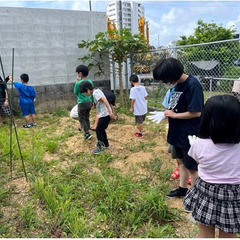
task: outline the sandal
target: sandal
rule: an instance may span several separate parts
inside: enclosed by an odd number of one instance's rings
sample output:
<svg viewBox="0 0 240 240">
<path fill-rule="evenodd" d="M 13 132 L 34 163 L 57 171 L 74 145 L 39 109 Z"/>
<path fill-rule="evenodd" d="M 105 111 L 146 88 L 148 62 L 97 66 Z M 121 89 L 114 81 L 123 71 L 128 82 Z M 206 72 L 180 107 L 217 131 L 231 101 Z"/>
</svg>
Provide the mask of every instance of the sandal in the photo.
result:
<svg viewBox="0 0 240 240">
<path fill-rule="evenodd" d="M 191 177 L 189 177 L 188 180 L 188 184 L 191 185 Z"/>
<path fill-rule="evenodd" d="M 173 179 L 178 179 L 180 176 L 179 168 L 176 168 L 175 171 L 173 171 L 170 178 Z"/>
</svg>

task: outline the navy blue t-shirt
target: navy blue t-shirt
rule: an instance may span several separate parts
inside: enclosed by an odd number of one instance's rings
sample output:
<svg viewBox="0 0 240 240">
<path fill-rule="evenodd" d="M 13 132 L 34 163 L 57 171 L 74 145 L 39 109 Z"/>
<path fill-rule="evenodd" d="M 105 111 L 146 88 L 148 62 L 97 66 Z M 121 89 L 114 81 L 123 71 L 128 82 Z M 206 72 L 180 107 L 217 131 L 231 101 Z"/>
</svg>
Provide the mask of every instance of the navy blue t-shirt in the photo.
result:
<svg viewBox="0 0 240 240">
<path fill-rule="evenodd" d="M 171 98 L 169 105 L 169 109 L 170 109 L 177 113 L 190 112 L 201 112 L 203 108 L 204 104 L 204 100 L 203 91 L 202 87 L 198 80 L 193 76 L 189 75 L 187 79 L 182 83 L 177 83 L 177 84 Z M 189 140 L 188 139 L 188 135 L 197 135 L 199 129 L 200 123 L 200 117 L 189 119 L 177 119 L 169 118 L 169 129 L 168 133 L 167 140 L 170 144 L 186 150 L 190 148 Z"/>
</svg>

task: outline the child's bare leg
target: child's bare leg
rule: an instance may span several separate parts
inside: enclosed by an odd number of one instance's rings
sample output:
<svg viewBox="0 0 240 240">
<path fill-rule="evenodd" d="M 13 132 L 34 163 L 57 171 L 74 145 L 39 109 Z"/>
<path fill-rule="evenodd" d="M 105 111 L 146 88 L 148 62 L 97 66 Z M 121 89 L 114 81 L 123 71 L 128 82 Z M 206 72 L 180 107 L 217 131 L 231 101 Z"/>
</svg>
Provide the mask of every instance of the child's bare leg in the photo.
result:
<svg viewBox="0 0 240 240">
<path fill-rule="evenodd" d="M 235 233 L 226 233 L 220 230 L 219 231 L 219 238 L 237 238 L 237 234 Z"/>
<path fill-rule="evenodd" d="M 32 120 L 32 122 L 36 122 L 36 115 L 35 114 L 31 114 Z"/>
<path fill-rule="evenodd" d="M 194 186 L 195 184 L 195 182 L 198 176 L 198 171 L 189 170 L 191 178 L 191 186 Z"/>
<path fill-rule="evenodd" d="M 189 172 L 187 168 L 186 168 L 182 162 L 181 160 L 180 162 L 179 168 L 180 172 L 180 181 L 179 186 L 183 188 L 187 188 L 187 183 L 189 176 Z"/>
<path fill-rule="evenodd" d="M 142 132 L 142 128 L 143 124 L 139 124 L 138 127 L 139 132 Z"/>
<path fill-rule="evenodd" d="M 30 119 L 29 115 L 25 116 L 24 117 L 24 118 L 27 124 L 30 124 Z"/>
<path fill-rule="evenodd" d="M 215 226 L 207 226 L 200 224 L 199 225 L 199 231 L 198 238 L 215 238 Z"/>
</svg>

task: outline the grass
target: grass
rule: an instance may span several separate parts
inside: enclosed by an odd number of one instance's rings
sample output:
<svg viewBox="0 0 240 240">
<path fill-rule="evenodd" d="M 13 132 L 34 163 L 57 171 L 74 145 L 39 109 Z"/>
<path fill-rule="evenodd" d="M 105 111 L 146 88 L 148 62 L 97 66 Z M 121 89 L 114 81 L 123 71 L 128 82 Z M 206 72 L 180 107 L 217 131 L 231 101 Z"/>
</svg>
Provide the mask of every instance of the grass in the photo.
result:
<svg viewBox="0 0 240 240">
<path fill-rule="evenodd" d="M 9 179 L 9 146 L 8 127 L 0 128 L 1 143 L 0 148 L 4 150 L 0 154 L 2 160 L 0 164 L 2 170 L 0 183 L 0 238 L 10 237 L 39 238 L 65 237 L 70 238 L 155 238 L 168 238 L 182 237 L 176 233 L 175 223 L 182 220 L 179 216 L 179 211 L 169 207 L 165 197 L 170 188 L 169 183 L 169 177 L 170 169 L 163 167 L 164 159 L 157 155 L 153 155 L 149 162 L 136 166 L 144 169 L 148 173 L 139 177 L 137 173 L 122 174 L 121 170 L 113 167 L 113 163 L 120 160 L 124 162 L 131 152 L 147 151 L 151 152 L 159 144 L 154 138 L 159 135 L 159 129 L 149 123 L 147 128 L 151 136 L 148 141 L 140 141 L 126 147 L 129 152 L 124 155 L 105 153 L 93 156 L 85 152 L 74 152 L 68 149 L 67 141 L 76 135 L 73 127 L 61 122 L 64 117 L 68 117 L 68 111 L 58 111 L 54 113 L 39 115 L 38 119 L 39 125 L 43 126 L 39 132 L 39 127 L 28 129 L 19 128 L 18 133 L 29 180 L 29 190 L 20 186 L 17 180 L 24 177 L 18 149 L 15 138 L 13 138 L 13 150 L 14 180 Z M 124 120 L 115 123 L 121 127 L 125 124 Z M 117 109 L 117 113 L 125 114 L 124 109 Z M 63 129 L 59 131 L 58 127 L 63 125 Z M 19 117 L 17 121 L 22 121 Z M 161 125 L 160 129 L 165 128 Z"/>
</svg>

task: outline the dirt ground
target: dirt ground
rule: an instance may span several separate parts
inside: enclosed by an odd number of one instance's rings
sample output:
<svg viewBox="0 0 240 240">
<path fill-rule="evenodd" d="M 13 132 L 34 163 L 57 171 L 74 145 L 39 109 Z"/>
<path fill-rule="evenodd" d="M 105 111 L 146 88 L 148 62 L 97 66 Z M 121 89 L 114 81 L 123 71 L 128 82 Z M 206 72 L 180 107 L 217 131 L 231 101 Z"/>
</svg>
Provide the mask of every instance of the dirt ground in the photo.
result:
<svg viewBox="0 0 240 240">
<path fill-rule="evenodd" d="M 142 167 L 144 163 L 148 162 L 155 156 L 161 156 L 162 159 L 167 159 L 163 163 L 163 167 L 172 168 L 174 171 L 176 167 L 176 160 L 171 159 L 168 151 L 168 145 L 166 141 L 166 135 L 165 131 L 161 131 L 160 127 L 154 136 L 152 136 L 152 132 L 149 128 L 148 124 L 148 120 L 144 122 L 143 138 L 136 138 L 133 133 L 137 130 L 134 124 L 134 118 L 121 114 L 117 117 L 125 125 L 114 122 L 114 124 L 109 124 L 107 132 L 110 148 L 106 150 L 113 156 L 118 155 L 120 160 L 116 160 L 112 163 L 112 167 L 120 169 L 124 175 L 130 174 L 134 172 L 139 175 L 146 174 L 144 167 Z M 184 213 L 184 207 L 181 199 L 167 199 L 169 207 L 181 210 L 181 216 L 183 220 L 180 222 L 176 222 L 176 229 L 179 234 L 183 234 L 186 238 L 194 236 L 196 237 L 196 224 L 191 221 L 191 214 Z M 92 132 L 93 136 L 92 140 L 87 142 L 83 141 L 81 133 L 70 138 L 66 143 L 68 147 L 73 153 L 82 152 L 88 152 L 90 155 L 96 144 L 96 136 L 94 132 Z M 140 144 L 140 143 L 145 144 L 152 140 L 158 142 L 152 151 L 146 148 L 144 148 L 137 152 L 131 151 L 131 146 L 133 147 Z M 73 120 L 69 123 L 69 118 L 64 118 L 60 121 L 62 126 L 73 126 L 77 129 L 79 125 L 78 121 Z M 172 180 L 172 185 L 173 189 L 178 187 L 179 180 Z M 94 114 L 91 118 L 91 123 L 94 123 Z M 83 144 L 79 144 L 80 141 Z"/>
<path fill-rule="evenodd" d="M 143 138 L 136 138 L 133 134 L 136 130 L 134 123 L 134 118 L 121 114 L 118 117 L 119 121 L 124 122 L 124 125 L 117 122 L 109 125 L 107 132 L 110 148 L 106 150 L 113 156 L 118 156 L 118 160 L 113 161 L 112 167 L 120 169 L 123 174 L 130 174 L 134 171 L 139 175 L 146 174 L 145 170 L 142 166 L 153 158 L 153 156 L 161 156 L 162 159 L 166 159 L 168 160 L 163 162 L 163 167 L 167 167 L 173 170 L 176 168 L 176 161 L 171 159 L 167 151 L 166 134 L 160 130 L 153 135 L 146 121 L 143 133 Z M 84 141 L 83 138 L 82 133 L 77 130 L 79 127 L 79 122 L 71 119 L 68 117 L 63 117 L 58 126 L 56 133 L 60 135 L 64 132 L 66 128 L 71 128 L 77 133 L 73 136 L 68 138 L 64 143 L 63 147 L 60 146 L 60 151 L 69 151 L 73 153 L 78 153 L 82 152 L 91 154 L 96 145 L 96 135 L 92 131 L 93 137 L 90 141 Z M 181 210 L 182 221 L 177 221 L 175 225 L 177 232 L 186 238 L 191 237 L 196 237 L 196 225 L 189 220 L 190 214 L 184 213 L 183 208 L 182 199 L 167 199 L 169 207 Z M 24 179 L 14 179 L 9 182 L 7 186 L 15 185 L 18 193 L 15 200 L 20 201 L 24 201 L 26 195 L 28 195 L 29 185 Z M 153 141 L 157 143 L 155 146 L 151 146 L 151 150 L 144 146 L 140 151 L 131 151 L 131 147 L 138 146 L 142 143 L 144 145 Z M 64 168 L 68 167 L 73 164 L 70 159 L 65 159 L 59 167 Z M 44 161 L 51 161 L 52 159 L 56 159 L 57 155 L 46 153 L 44 157 Z M 178 180 L 173 180 L 170 184 L 174 188 L 178 186 Z M 91 115 L 91 122 L 94 123 L 94 115 Z M 93 170 L 94 171 L 98 169 Z"/>
</svg>

